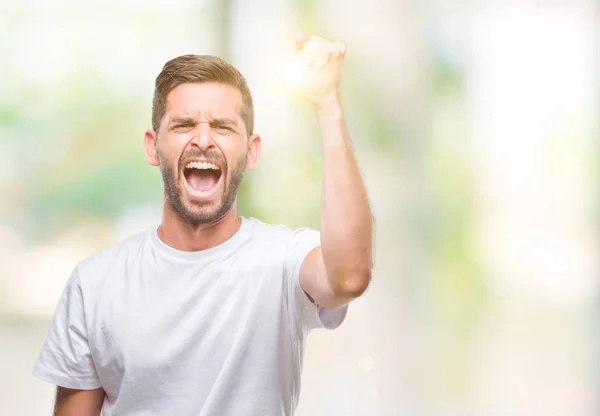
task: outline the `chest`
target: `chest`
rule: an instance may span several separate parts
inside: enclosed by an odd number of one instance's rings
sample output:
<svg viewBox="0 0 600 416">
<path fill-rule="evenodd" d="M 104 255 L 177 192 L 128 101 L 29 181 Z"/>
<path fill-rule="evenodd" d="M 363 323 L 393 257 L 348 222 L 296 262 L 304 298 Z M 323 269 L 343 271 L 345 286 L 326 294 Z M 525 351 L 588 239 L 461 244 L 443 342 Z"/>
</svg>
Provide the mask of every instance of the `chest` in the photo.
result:
<svg viewBox="0 0 600 416">
<path fill-rule="evenodd" d="M 159 265 L 144 264 L 128 267 L 126 271 L 113 275 L 100 290 L 94 319 L 93 354 L 100 378 L 106 380 L 107 390 L 112 386 L 123 386 L 128 376 L 132 385 L 138 384 L 140 380 L 159 380 L 177 382 L 182 379 L 197 378 L 199 373 L 208 378 L 217 377 L 220 368 L 243 352 L 243 345 L 257 345 L 264 342 L 276 344 L 281 336 L 285 337 L 287 309 L 285 299 L 282 266 L 263 258 L 226 263 L 216 262 L 208 264 L 165 269 Z"/>
</svg>

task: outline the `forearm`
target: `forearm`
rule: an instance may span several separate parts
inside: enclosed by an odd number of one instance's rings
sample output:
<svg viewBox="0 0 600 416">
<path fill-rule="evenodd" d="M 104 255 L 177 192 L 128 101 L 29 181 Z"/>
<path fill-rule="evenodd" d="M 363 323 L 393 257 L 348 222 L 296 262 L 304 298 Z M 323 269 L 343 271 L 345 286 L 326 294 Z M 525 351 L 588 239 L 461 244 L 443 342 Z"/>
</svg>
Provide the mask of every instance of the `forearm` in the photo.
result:
<svg viewBox="0 0 600 416">
<path fill-rule="evenodd" d="M 348 139 L 339 97 L 335 95 L 315 107 L 322 137 L 323 157 L 323 172 L 321 222 L 321 247 L 328 278 L 333 289 L 338 293 L 351 297 L 359 296 L 366 288 L 371 278 L 373 225 L 372 216 L 364 184 Z"/>
</svg>

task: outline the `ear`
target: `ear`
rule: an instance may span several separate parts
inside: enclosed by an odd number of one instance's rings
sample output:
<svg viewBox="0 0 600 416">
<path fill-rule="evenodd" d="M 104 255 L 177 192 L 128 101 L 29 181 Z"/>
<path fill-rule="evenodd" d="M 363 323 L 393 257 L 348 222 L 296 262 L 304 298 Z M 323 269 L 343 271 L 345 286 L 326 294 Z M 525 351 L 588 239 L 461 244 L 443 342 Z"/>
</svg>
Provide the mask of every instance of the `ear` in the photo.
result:
<svg viewBox="0 0 600 416">
<path fill-rule="evenodd" d="M 159 166 L 159 162 L 157 152 L 157 140 L 156 133 L 152 130 L 146 130 L 144 137 L 144 146 L 146 151 L 147 157 L 147 161 L 150 165 L 155 166 Z"/>
<path fill-rule="evenodd" d="M 256 166 L 261 153 L 261 138 L 258 134 L 254 134 L 249 137 L 248 142 L 248 149 L 246 165 L 246 170 L 253 170 Z"/>
</svg>

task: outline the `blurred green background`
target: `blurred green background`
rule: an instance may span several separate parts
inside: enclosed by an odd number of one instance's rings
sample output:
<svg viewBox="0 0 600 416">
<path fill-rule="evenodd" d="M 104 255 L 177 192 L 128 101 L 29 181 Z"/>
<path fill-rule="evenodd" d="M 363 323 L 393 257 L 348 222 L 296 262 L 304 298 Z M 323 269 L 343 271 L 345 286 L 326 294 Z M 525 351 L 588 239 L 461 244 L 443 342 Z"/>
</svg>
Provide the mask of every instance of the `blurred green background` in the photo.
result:
<svg viewBox="0 0 600 416">
<path fill-rule="evenodd" d="M 247 78 L 255 98 L 256 130 L 263 138 L 263 153 L 258 170 L 247 174 L 240 192 L 238 213 L 272 223 L 319 228 L 321 158 L 318 131 L 310 106 L 286 79 L 297 32 L 316 34 L 348 44 L 342 89 L 348 128 L 377 219 L 375 279 L 366 295 L 352 304 L 346 323 L 337 331 L 315 331 L 309 338 L 298 415 L 487 415 L 599 415 L 598 305 L 599 145 L 599 5 L 591 1 L 520 2 L 383 0 L 372 2 L 353 0 L 222 1 L 212 0 L 0 1 L 0 415 L 51 414 L 54 388 L 30 376 L 62 289 L 76 262 L 160 221 L 163 188 L 159 171 L 146 164 L 141 138 L 149 125 L 154 78 L 167 60 L 185 53 L 216 54 L 236 65 Z"/>
</svg>

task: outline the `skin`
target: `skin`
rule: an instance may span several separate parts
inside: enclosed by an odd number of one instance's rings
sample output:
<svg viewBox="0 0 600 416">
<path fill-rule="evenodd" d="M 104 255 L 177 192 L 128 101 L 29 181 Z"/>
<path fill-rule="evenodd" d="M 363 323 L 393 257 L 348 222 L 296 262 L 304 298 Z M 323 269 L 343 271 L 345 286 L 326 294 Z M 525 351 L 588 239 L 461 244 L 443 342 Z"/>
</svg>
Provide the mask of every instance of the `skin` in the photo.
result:
<svg viewBox="0 0 600 416">
<path fill-rule="evenodd" d="M 54 412 L 54 416 L 100 416 L 105 394 L 102 388 L 91 390 L 77 390 L 60 387 L 57 388 L 56 401 Z"/>
<path fill-rule="evenodd" d="M 318 305 L 329 308 L 339 308 L 363 294 L 371 281 L 373 233 L 373 218 L 365 187 L 348 138 L 341 104 L 339 87 L 343 61 L 346 49 L 344 44 L 313 36 L 297 35 L 296 46 L 300 58 L 314 69 L 305 86 L 308 99 L 312 104 L 320 127 L 323 158 L 322 200 L 321 207 L 321 245 L 309 253 L 301 265 L 299 280 L 302 288 Z"/>
<path fill-rule="evenodd" d="M 226 241 L 237 232 L 241 224 L 236 211 L 236 193 L 242 171 L 255 169 L 261 150 L 261 137 L 255 134 L 248 137 L 243 123 L 240 118 L 241 94 L 233 87 L 217 83 L 181 84 L 168 94 L 165 115 L 161 121 L 158 133 L 149 129 L 145 134 L 144 143 L 148 163 L 161 169 L 165 185 L 165 196 L 162 222 L 158 229 L 158 235 L 165 244 L 182 251 L 198 251 L 213 247 Z M 301 286 L 314 303 L 327 308 L 339 308 L 361 295 L 371 282 L 373 219 L 365 188 L 348 138 L 340 99 L 339 84 L 345 49 L 343 44 L 312 36 L 299 35 L 296 39 L 297 54 L 313 71 L 305 86 L 307 96 L 313 107 L 320 127 L 323 156 L 323 171 L 321 217 L 321 245 L 310 252 L 302 263 L 299 277 Z M 223 172 L 220 188 L 208 198 L 197 198 L 186 190 L 181 165 L 191 155 L 204 155 L 217 161 Z M 90 391 L 70 391 L 61 399 L 57 397 L 57 415 L 99 415 L 104 393 L 101 389 Z M 228 131 L 223 126 L 223 120 L 227 120 Z"/>
<path fill-rule="evenodd" d="M 241 224 L 236 212 L 236 200 L 234 171 L 244 163 L 246 170 L 254 169 L 260 155 L 262 141 L 257 133 L 247 138 L 246 128 L 240 117 L 242 97 L 238 90 L 228 85 L 210 82 L 206 83 L 182 84 L 170 91 L 167 97 L 166 111 L 157 133 L 149 129 L 145 134 L 144 141 L 148 163 L 153 166 L 160 166 L 166 184 L 165 170 L 172 170 L 177 177 L 176 186 L 181 195 L 181 203 L 188 214 L 202 220 L 194 222 L 181 215 L 165 193 L 162 224 L 158 227 L 158 236 L 168 245 L 182 251 L 199 251 L 223 243 L 236 233 Z M 200 154 L 207 155 L 221 167 L 222 175 L 218 191 L 214 197 L 204 200 L 193 197 L 186 190 L 185 182 L 179 160 L 186 155 Z M 227 193 L 234 190 L 232 198 L 228 200 Z"/>
<path fill-rule="evenodd" d="M 244 170 L 255 169 L 261 150 L 261 137 L 256 134 L 247 137 L 245 126 L 240 117 L 242 98 L 238 90 L 228 85 L 210 82 L 206 83 L 182 84 L 172 90 L 167 96 L 166 111 L 157 133 L 149 129 L 145 134 L 144 141 L 148 163 L 154 166 L 160 166 L 166 186 L 162 221 L 157 234 L 167 245 L 183 251 L 199 251 L 223 243 L 237 232 L 241 224 L 236 212 L 237 186 Z M 208 159 L 213 160 L 221 167 L 222 175 L 218 191 L 214 197 L 204 200 L 196 199 L 186 191 L 185 180 L 180 160 L 187 155 L 206 155 Z M 170 196 L 167 189 L 170 182 L 179 194 L 180 210 Z M 182 216 L 181 208 L 187 214 Z M 192 217 L 198 221 L 190 221 Z"/>
</svg>

